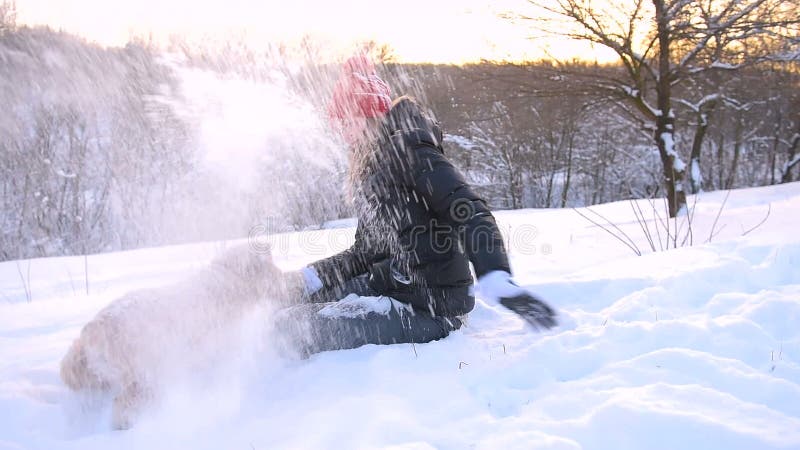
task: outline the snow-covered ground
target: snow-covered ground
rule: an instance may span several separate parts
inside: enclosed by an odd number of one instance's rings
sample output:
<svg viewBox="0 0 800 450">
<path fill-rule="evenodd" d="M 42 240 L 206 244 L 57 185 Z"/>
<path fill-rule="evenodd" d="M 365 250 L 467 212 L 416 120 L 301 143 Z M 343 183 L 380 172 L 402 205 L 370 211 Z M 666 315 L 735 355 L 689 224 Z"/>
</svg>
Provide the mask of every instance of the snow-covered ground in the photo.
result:
<svg viewBox="0 0 800 450">
<path fill-rule="evenodd" d="M 544 334 L 533 333 L 513 314 L 478 303 L 466 327 L 441 341 L 420 345 L 371 346 L 317 355 L 306 361 L 287 361 L 275 355 L 257 330 L 266 318 L 256 317 L 242 327 L 241 342 L 212 371 L 182 379 L 129 431 L 111 431 L 107 405 L 88 405 L 69 393 L 58 378 L 58 362 L 79 330 L 101 307 L 128 290 L 172 282 L 205 265 L 221 246 L 217 244 L 182 246 L 80 257 L 0 263 L 0 449 L 119 448 L 176 449 L 366 448 L 639 449 L 800 449 L 800 183 L 732 192 L 714 226 L 725 192 L 700 194 L 692 221 L 692 247 L 653 253 L 628 201 L 592 207 L 624 231 L 645 254 L 641 257 L 572 210 L 529 210 L 498 213 L 518 280 L 559 308 L 562 325 Z M 336 228 L 271 237 L 280 266 L 291 269 L 347 246 L 354 230 Z M 648 201 L 638 202 L 649 219 L 654 215 Z"/>
</svg>

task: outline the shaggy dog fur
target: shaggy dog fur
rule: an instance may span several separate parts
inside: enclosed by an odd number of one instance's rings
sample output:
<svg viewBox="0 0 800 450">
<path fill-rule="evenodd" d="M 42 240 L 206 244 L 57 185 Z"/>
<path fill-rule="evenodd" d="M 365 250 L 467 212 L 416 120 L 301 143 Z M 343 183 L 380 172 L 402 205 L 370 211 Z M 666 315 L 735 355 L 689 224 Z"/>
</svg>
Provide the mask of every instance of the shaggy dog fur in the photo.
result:
<svg viewBox="0 0 800 450">
<path fill-rule="evenodd" d="M 224 353 L 219 342 L 221 336 L 266 298 L 285 298 L 291 288 L 286 287 L 286 279 L 273 263 L 269 252 L 254 252 L 246 245 L 226 250 L 205 269 L 188 279 L 173 285 L 128 293 L 105 307 L 82 330 L 61 362 L 61 379 L 74 391 L 107 393 L 113 396 L 112 417 L 114 428 L 129 428 L 136 416 L 152 397 L 158 381 L 174 369 L 178 360 L 184 369 Z"/>
</svg>

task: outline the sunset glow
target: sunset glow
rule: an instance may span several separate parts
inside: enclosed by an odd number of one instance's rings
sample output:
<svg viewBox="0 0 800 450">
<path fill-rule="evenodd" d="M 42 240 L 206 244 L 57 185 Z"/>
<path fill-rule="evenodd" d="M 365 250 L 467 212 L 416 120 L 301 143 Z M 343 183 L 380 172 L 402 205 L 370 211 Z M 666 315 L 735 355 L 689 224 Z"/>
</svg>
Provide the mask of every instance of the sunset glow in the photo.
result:
<svg viewBox="0 0 800 450">
<path fill-rule="evenodd" d="M 235 0 L 200 2 L 185 0 L 145 0 L 135 1 L 79 0 L 17 0 L 18 21 L 23 24 L 43 24 L 77 34 L 104 45 L 123 45 L 133 36 L 150 36 L 164 42 L 171 35 L 179 35 L 190 39 L 210 38 L 224 39 L 228 36 L 246 36 L 246 41 L 255 47 L 268 42 L 297 42 L 304 36 L 310 36 L 330 45 L 331 49 L 347 49 L 357 42 L 371 40 L 391 46 L 399 62 L 461 63 L 486 59 L 500 60 L 507 59 L 515 60 L 540 58 L 550 54 L 561 56 L 605 60 L 609 56 L 589 47 L 556 39 L 528 39 L 532 32 L 529 26 L 512 23 L 499 14 L 527 7 L 525 0 L 502 0 L 489 2 L 485 0 L 408 0 L 402 3 L 370 0 L 303 0 L 288 2 Z"/>
</svg>

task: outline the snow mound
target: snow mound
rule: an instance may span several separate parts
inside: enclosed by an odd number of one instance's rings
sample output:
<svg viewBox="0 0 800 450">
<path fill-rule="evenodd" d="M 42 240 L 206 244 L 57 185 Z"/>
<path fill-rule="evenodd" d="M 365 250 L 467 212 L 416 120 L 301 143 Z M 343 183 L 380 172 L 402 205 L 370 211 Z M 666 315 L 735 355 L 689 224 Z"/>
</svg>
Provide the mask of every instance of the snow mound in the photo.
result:
<svg viewBox="0 0 800 450">
<path fill-rule="evenodd" d="M 725 193 L 707 193 L 698 198 L 693 220 L 694 246 L 635 256 L 607 233 L 568 210 L 526 210 L 497 214 L 500 225 L 508 237 L 516 279 L 559 309 L 561 326 L 546 333 L 534 333 L 514 314 L 478 301 L 465 326 L 445 339 L 427 344 L 376 346 L 318 354 L 305 361 L 287 361 L 274 354 L 263 330 L 267 314 L 250 318 L 225 358 L 214 367 L 173 383 L 158 406 L 148 411 L 135 428 L 125 432 L 111 432 L 104 402 L 81 403 L 59 382 L 58 363 L 82 325 L 106 304 L 126 291 L 175 281 L 213 257 L 215 245 L 169 247 L 88 257 L 88 275 L 82 257 L 0 263 L 0 449 L 190 448 L 194 449 L 251 448 L 536 449 L 800 449 L 800 256 L 800 237 L 795 230 L 800 209 L 800 183 L 731 192 L 719 221 L 715 220 Z M 626 201 L 593 208 L 625 230 L 642 249 L 648 244 Z M 387 313 L 393 302 L 388 297 L 348 297 L 324 314 Z M 283 268 L 294 268 L 325 255 L 304 253 L 302 245 L 289 245 L 280 256 Z M 514 232 L 535 227 L 524 240 Z"/>
</svg>

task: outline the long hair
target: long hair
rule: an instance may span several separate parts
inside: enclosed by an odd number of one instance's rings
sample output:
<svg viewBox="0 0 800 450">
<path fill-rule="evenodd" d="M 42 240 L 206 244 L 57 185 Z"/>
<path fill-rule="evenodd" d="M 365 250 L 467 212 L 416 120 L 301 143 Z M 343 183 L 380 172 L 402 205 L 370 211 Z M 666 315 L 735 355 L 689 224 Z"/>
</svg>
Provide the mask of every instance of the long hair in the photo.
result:
<svg viewBox="0 0 800 450">
<path fill-rule="evenodd" d="M 347 187 L 351 198 L 355 195 L 365 180 L 376 168 L 380 147 L 387 136 L 387 125 L 384 118 L 368 118 L 365 126 L 363 136 L 353 145 L 349 149 L 348 160 Z"/>
</svg>

